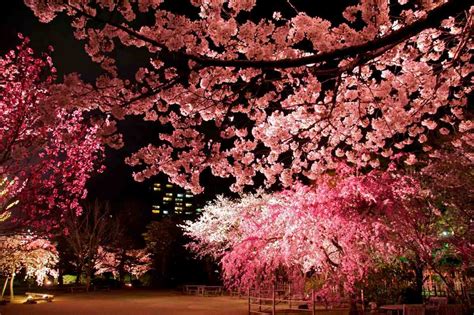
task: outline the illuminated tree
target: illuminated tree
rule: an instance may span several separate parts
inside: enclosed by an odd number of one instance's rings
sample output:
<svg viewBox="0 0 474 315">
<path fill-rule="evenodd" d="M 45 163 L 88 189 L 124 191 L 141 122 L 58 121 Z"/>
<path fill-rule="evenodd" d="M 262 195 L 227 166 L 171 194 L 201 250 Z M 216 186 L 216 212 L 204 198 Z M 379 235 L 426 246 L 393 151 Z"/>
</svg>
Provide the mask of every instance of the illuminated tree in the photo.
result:
<svg viewBox="0 0 474 315">
<path fill-rule="evenodd" d="M 246 287 L 272 283 L 278 280 L 289 280 L 299 284 L 309 278 L 317 281 L 318 294 L 329 298 L 342 293 L 353 292 L 357 286 L 363 285 L 369 274 L 383 264 L 391 264 L 403 257 L 410 259 L 413 263 L 411 267 L 423 270 L 424 266 L 437 266 L 436 251 L 449 241 L 441 235 L 444 227 L 440 224 L 446 218 L 430 202 L 433 193 L 423 188 L 417 179 L 402 173 L 373 171 L 366 174 L 355 174 L 344 166 L 338 168 L 336 175 L 324 174 L 311 186 L 296 185 L 293 189 L 271 194 L 244 195 L 241 200 L 233 200 L 222 198 L 204 208 L 203 215 L 195 222 L 187 222 L 184 226 L 187 235 L 195 240 L 188 246 L 200 255 L 210 255 L 220 262 L 227 285 Z M 472 246 L 472 239 L 462 237 L 458 240 L 462 246 L 452 248 L 451 254 L 464 256 L 463 248 Z M 471 259 L 465 259 L 464 263 L 467 267 Z"/>
<path fill-rule="evenodd" d="M 7 281 L 10 280 L 10 300 L 13 301 L 14 295 L 13 285 L 15 276 L 21 271 L 25 271 L 25 278 L 35 278 L 38 285 L 43 285 L 45 278 L 49 275 L 57 277 L 57 272 L 53 268 L 58 260 L 58 255 L 56 251 L 55 246 L 45 239 L 37 238 L 31 235 L 15 235 L 11 236 L 0 236 L 0 270 L 6 277 L 5 284 L 2 293 L 3 297 Z"/>
<path fill-rule="evenodd" d="M 84 117 L 86 113 L 69 100 L 63 99 L 64 103 L 58 97 L 52 98 L 52 94 L 55 89 L 55 69 L 47 53 L 37 58 L 28 46 L 28 39 L 23 39 L 22 43 L 15 49 L 0 58 L 0 139 L 0 173 L 2 190 L 0 194 L 0 216 L 14 214 L 16 222 L 34 222 L 37 227 L 48 230 L 58 227 L 59 218 L 62 212 L 70 209 L 80 213 L 79 201 L 87 195 L 85 184 L 93 171 L 98 167 L 97 163 L 103 149 L 97 126 L 91 126 Z"/>
<path fill-rule="evenodd" d="M 152 261 L 148 252 L 144 249 L 140 249 L 122 250 L 117 248 L 109 250 L 99 247 L 98 252 L 98 258 L 95 264 L 95 274 L 101 274 L 109 272 L 113 274 L 116 277 L 120 277 L 120 273 L 126 272 L 137 279 L 150 270 Z"/>
<path fill-rule="evenodd" d="M 320 4 L 311 6 L 299 1 L 278 1 L 270 7 L 265 1 L 224 0 L 218 1 L 189 0 L 177 6 L 165 0 L 136 1 L 74 0 L 24 0 L 42 22 L 49 22 L 62 12 L 70 16 L 75 38 L 85 42 L 85 50 L 105 71 L 93 86 L 81 83 L 77 75 L 68 78 L 82 88 L 69 92 L 121 120 L 125 115 L 139 115 L 164 126 L 158 141 L 139 150 L 128 159 L 128 163 L 136 167 L 135 178 L 140 181 L 161 172 L 168 174 L 173 182 L 197 192 L 202 190 L 198 176 L 208 168 L 215 176 L 236 178 L 232 188 L 238 192 L 261 176 L 267 188 L 277 182 L 287 187 L 302 177 L 314 179 L 322 172 L 335 166 L 335 157 L 364 168 L 385 166 L 384 160 L 401 152 L 412 152 L 405 157 L 408 164 L 413 164 L 421 154 L 434 150 L 429 140 L 433 138 L 447 139 L 449 134 L 458 134 L 461 145 L 472 147 L 472 123 L 466 97 L 471 92 L 473 67 L 470 63 L 472 44 L 472 1 L 444 0 L 409 1 L 405 0 L 360 0 L 327 19 L 318 16 Z M 138 67 L 134 81 L 120 78 L 117 49 L 138 49 L 150 58 Z"/>
</svg>

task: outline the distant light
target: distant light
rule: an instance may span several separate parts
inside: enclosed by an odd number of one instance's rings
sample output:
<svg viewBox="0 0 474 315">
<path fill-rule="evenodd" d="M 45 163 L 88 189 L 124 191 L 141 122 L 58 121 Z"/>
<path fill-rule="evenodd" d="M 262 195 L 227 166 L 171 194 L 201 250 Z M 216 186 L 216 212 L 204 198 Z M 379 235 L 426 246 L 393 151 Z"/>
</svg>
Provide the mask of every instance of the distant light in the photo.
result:
<svg viewBox="0 0 474 315">
<path fill-rule="evenodd" d="M 450 236 L 454 234 L 454 232 L 446 230 L 445 230 L 441 232 L 441 236 L 446 237 Z"/>
<path fill-rule="evenodd" d="M 130 287 L 132 287 L 132 284 L 130 283 L 125 283 L 125 286 Z"/>
<path fill-rule="evenodd" d="M 48 280 L 47 280 L 45 284 L 47 285 L 51 285 L 52 283 L 52 281 Z"/>
</svg>

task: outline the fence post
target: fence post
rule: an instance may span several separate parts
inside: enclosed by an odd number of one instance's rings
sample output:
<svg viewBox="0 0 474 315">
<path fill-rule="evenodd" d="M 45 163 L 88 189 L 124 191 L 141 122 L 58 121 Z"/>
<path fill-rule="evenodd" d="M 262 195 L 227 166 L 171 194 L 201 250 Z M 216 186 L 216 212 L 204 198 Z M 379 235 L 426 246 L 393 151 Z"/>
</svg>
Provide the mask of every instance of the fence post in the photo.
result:
<svg viewBox="0 0 474 315">
<path fill-rule="evenodd" d="M 314 287 L 311 291 L 311 297 L 312 311 L 312 315 L 315 315 L 316 311 L 315 306 L 315 300 Z"/>
<path fill-rule="evenodd" d="M 275 300 L 275 284 L 273 284 L 272 297 L 272 315 L 275 315 L 275 307 L 276 309 Z"/>
<path fill-rule="evenodd" d="M 261 312 L 261 290 L 259 287 L 258 301 L 259 299 L 259 312 Z"/>
<path fill-rule="evenodd" d="M 250 286 L 247 290 L 247 295 L 249 303 L 249 315 L 250 315 L 250 311 L 252 307 L 251 308 L 250 301 Z"/>
<path fill-rule="evenodd" d="M 289 283 L 288 288 L 288 295 L 289 309 L 291 309 L 291 300 L 292 296 L 291 289 L 291 283 Z"/>
</svg>

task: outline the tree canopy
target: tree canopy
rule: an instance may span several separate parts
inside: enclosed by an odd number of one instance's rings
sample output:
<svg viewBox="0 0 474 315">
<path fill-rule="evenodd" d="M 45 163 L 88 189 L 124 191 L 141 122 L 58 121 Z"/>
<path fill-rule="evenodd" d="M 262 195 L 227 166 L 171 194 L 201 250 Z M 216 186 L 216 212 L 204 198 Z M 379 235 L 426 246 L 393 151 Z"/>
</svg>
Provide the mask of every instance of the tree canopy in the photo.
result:
<svg viewBox="0 0 474 315">
<path fill-rule="evenodd" d="M 85 52 L 106 71 L 92 84 L 86 84 L 74 75 L 67 77 L 79 87 L 69 93 L 80 95 L 84 101 L 119 119 L 129 115 L 138 115 L 164 126 L 156 142 L 140 149 L 126 161 L 136 168 L 135 178 L 140 181 L 162 172 L 170 176 L 173 183 L 201 192 L 200 174 L 209 169 L 215 176 L 236 178 L 231 189 L 238 191 L 255 184 L 290 186 L 296 180 L 316 178 L 321 172 L 334 167 L 340 159 L 359 167 L 376 168 L 387 165 L 386 160 L 403 152 L 407 164 L 414 164 L 419 157 L 436 151 L 439 140 L 450 143 L 456 137 L 455 145 L 472 152 L 472 109 L 467 106 L 472 83 L 472 1 L 438 0 L 417 1 L 361 0 L 344 8 L 330 19 L 318 16 L 318 5 L 306 6 L 296 1 L 283 1 L 270 8 L 262 1 L 184 1 L 177 6 L 161 0 L 142 1 L 68 0 L 25 0 L 42 22 L 49 22 L 59 14 L 68 14 L 76 38 L 84 42 Z M 139 49 L 149 61 L 137 66 L 135 78 L 125 78 L 120 75 L 120 61 L 117 52 L 121 49 Z"/>
</svg>

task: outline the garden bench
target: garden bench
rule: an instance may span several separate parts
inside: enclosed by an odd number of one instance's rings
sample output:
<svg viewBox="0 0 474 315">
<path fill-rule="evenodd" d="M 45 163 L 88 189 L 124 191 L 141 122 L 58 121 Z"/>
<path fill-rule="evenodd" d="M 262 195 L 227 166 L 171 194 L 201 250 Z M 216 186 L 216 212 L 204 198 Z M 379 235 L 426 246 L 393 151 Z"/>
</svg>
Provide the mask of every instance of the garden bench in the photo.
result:
<svg viewBox="0 0 474 315">
<path fill-rule="evenodd" d="M 25 303 L 28 304 L 34 304 L 38 301 L 41 301 L 52 302 L 54 298 L 54 295 L 51 294 L 41 293 L 26 292 L 25 295 L 27 295 L 27 299 Z"/>
</svg>

